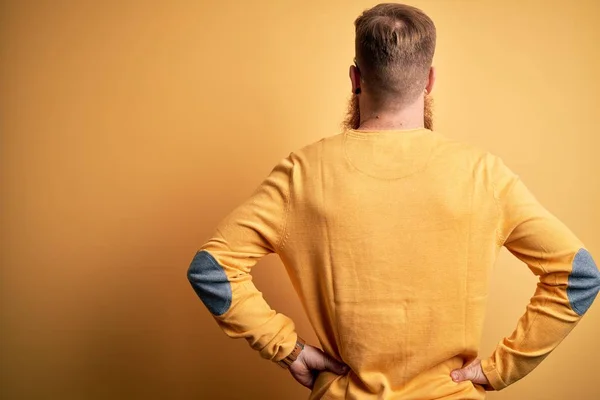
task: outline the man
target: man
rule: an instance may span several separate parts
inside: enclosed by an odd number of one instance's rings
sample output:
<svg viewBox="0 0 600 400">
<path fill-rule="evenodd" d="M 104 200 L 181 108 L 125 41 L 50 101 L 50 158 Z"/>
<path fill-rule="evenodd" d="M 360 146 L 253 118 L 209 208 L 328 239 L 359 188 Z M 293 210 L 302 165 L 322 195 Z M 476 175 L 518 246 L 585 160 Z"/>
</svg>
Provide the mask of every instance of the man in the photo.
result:
<svg viewBox="0 0 600 400">
<path fill-rule="evenodd" d="M 215 233 L 198 251 L 187 272 L 191 284 L 224 332 L 232 338 L 244 338 L 263 357 L 288 368 L 294 378 L 312 390 L 309 399 L 483 399 L 487 390 L 501 390 L 527 375 L 554 349 L 577 324 L 597 296 L 600 286 L 600 272 L 583 244 L 565 225 L 538 203 L 520 179 L 498 157 L 432 131 L 430 94 L 436 78 L 432 63 L 437 32 L 433 23 L 421 10 L 401 4 L 381 4 L 365 11 L 356 21 L 355 64 L 349 68 L 353 95 L 343 133 L 310 144 L 282 159 L 246 202 L 237 207 L 218 226 Z M 500 341 L 490 358 L 477 358 L 492 267 L 502 245 L 522 261 L 540 278 L 535 293 L 511 336 Z M 251 280 L 251 269 L 262 256 L 274 252 L 280 256 L 319 340 L 322 350 L 305 343 L 288 317 L 271 309 Z"/>
</svg>

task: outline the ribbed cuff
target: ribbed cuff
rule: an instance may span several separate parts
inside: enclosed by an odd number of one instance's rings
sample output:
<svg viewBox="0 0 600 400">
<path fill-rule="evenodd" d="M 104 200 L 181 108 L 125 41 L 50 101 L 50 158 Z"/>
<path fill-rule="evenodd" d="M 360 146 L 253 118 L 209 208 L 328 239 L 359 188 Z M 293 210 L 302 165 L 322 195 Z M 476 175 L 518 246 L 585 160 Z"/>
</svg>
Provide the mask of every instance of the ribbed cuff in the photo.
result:
<svg viewBox="0 0 600 400">
<path fill-rule="evenodd" d="M 277 352 L 272 359 L 272 361 L 277 363 L 287 357 L 293 352 L 296 345 L 297 340 L 298 336 L 297 332 L 293 331 L 286 339 L 286 342 L 280 344 L 280 346 Z"/>
<path fill-rule="evenodd" d="M 496 368 L 495 364 L 491 358 L 481 360 L 481 366 L 484 374 L 487 378 L 489 382 L 489 385 L 482 385 L 486 391 L 498 391 L 504 388 L 509 385 L 505 384 Z"/>
</svg>

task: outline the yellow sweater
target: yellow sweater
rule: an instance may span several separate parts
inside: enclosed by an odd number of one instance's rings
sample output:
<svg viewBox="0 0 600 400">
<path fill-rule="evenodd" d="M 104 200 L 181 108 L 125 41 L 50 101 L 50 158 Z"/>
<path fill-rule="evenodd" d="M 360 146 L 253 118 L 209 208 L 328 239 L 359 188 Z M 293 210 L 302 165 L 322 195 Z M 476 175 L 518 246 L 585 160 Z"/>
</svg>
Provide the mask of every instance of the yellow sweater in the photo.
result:
<svg viewBox="0 0 600 400">
<path fill-rule="evenodd" d="M 265 358 L 276 362 L 291 353 L 298 336 L 292 319 L 271 309 L 253 283 L 250 269 L 266 254 L 276 252 L 280 257 L 320 342 L 316 346 L 352 368 L 345 376 L 323 371 L 318 377 L 309 399 L 391 399 L 414 400 L 441 399 L 485 399 L 485 390 L 500 390 L 526 376 L 566 337 L 594 301 L 600 287 L 600 272 L 582 242 L 558 219 L 538 203 L 520 179 L 496 156 L 428 129 L 394 131 L 346 131 L 300 148 L 281 160 L 250 197 L 221 221 L 212 237 L 200 247 L 187 272 L 193 288 L 224 332 L 232 338 L 243 338 Z M 489 357 L 478 355 L 492 268 L 502 245 L 518 258 L 540 279 L 532 299 L 510 337 L 503 338 Z M 472 361 L 479 356 L 491 386 L 451 381 L 450 372 Z"/>
</svg>

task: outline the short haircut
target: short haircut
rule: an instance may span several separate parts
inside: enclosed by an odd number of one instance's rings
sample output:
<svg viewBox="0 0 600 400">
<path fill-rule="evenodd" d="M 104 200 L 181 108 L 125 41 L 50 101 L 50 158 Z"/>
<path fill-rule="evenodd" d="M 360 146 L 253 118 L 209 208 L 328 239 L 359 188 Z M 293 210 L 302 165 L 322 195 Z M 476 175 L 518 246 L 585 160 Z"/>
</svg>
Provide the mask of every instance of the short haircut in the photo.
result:
<svg viewBox="0 0 600 400">
<path fill-rule="evenodd" d="M 436 29 L 432 20 L 420 9 L 408 5 L 393 3 L 383 3 L 366 10 L 355 20 L 356 35 L 355 40 L 356 62 L 361 73 L 362 79 L 376 103 L 382 104 L 391 101 L 403 104 L 410 104 L 423 92 L 427 84 L 429 71 L 432 63 L 436 41 Z"/>
</svg>

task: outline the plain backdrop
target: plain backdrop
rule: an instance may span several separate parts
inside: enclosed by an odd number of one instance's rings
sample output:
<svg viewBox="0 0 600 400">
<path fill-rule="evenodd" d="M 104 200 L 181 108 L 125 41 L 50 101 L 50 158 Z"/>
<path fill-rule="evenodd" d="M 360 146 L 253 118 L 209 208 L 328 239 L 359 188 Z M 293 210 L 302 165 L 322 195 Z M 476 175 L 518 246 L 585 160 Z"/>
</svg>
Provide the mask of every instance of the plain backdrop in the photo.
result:
<svg viewBox="0 0 600 400">
<path fill-rule="evenodd" d="M 348 69 L 354 55 L 354 18 L 375 2 L 339 0 L 271 1 L 14 1 L 0 1 L 0 175 L 1 179 L 0 250 L 0 398 L 5 399 L 306 399 L 309 393 L 285 371 L 263 359 L 243 340 L 231 340 L 220 330 L 187 282 L 186 270 L 194 254 L 224 216 L 252 193 L 279 159 L 305 144 L 339 133 L 350 92 Z M 434 0 L 409 2 L 430 14 L 438 28 L 438 45 L 434 61 L 437 71 L 435 130 L 484 148 L 502 157 L 520 176 L 540 201 L 574 231 L 596 258 L 600 260 L 600 162 L 597 118 L 600 112 L 600 30 L 598 1 L 521 1 Z M 487 394 L 490 400 L 591 400 L 600 398 L 597 363 L 600 353 L 600 305 L 594 304 L 572 333 L 531 375 L 500 392 Z M 504 249 L 495 267 L 480 357 L 488 357 L 498 341 L 511 333 L 535 289 L 537 277 Z M 291 317 L 310 344 L 319 345 L 278 257 L 270 254 L 253 269 L 255 283 L 273 308 Z"/>
</svg>

